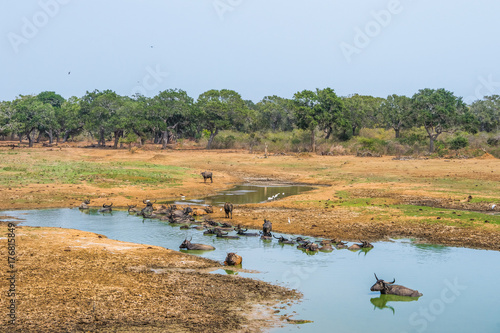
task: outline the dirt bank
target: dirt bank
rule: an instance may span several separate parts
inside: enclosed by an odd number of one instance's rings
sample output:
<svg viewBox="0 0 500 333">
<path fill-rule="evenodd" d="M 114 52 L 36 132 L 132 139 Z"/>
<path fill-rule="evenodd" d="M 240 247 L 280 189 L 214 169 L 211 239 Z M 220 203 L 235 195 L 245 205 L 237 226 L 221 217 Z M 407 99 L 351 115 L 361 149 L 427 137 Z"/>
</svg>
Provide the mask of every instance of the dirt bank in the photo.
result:
<svg viewBox="0 0 500 333">
<path fill-rule="evenodd" d="M 296 292 L 280 287 L 234 275 L 209 274 L 212 270 L 222 268 L 218 262 L 158 247 L 115 241 L 93 233 L 67 229 L 19 227 L 16 231 L 16 263 L 15 284 L 17 305 L 15 326 L 9 326 L 5 314 L 0 322 L 0 331 L 6 332 L 224 332 L 228 331 L 257 332 L 266 327 L 277 324 L 277 318 L 272 315 L 270 305 L 289 301 L 299 296 Z M 2 293 L 9 289 L 7 277 L 11 276 L 2 263 L 0 278 L 0 289 Z M 5 263 L 7 256 L 7 241 L 3 237 L 0 241 L 0 256 Z M 9 298 L 2 296 L 1 307 L 7 310 Z M 7 231 L 6 223 L 1 223 L 0 228 Z M 267 305 L 264 312 L 260 305 Z"/>
</svg>

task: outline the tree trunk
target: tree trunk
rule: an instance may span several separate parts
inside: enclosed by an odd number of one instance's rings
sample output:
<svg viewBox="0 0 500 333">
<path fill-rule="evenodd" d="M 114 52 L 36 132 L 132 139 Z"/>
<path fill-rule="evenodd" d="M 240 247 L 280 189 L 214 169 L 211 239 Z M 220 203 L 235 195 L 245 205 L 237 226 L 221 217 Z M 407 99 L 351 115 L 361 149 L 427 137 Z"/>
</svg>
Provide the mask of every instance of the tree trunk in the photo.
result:
<svg viewBox="0 0 500 333">
<path fill-rule="evenodd" d="M 326 128 L 325 132 L 326 132 L 325 138 L 327 141 L 330 137 L 330 134 L 331 136 L 333 130 L 331 126 L 330 126 Z"/>
<path fill-rule="evenodd" d="M 118 147 L 119 140 L 123 132 L 120 130 L 116 131 L 114 131 L 114 144 L 113 148 L 115 149 L 119 148 Z"/>
<path fill-rule="evenodd" d="M 211 132 L 208 142 L 206 150 L 207 149 L 211 149 L 212 144 L 215 137 L 218 133 L 218 129 L 215 129 L 217 130 Z"/>
<path fill-rule="evenodd" d="M 27 133 L 28 143 L 29 141 L 29 147 L 33 147 L 34 143 L 34 138 L 32 136 L 32 131 L 31 131 Z"/>
<path fill-rule="evenodd" d="M 315 139 L 315 131 L 314 127 L 311 131 L 311 141 L 312 151 L 314 154 L 316 150 Z"/>
<path fill-rule="evenodd" d="M 166 130 L 162 132 L 162 149 L 166 149 L 168 141 L 168 130 Z"/>
<path fill-rule="evenodd" d="M 102 147 L 106 146 L 105 145 L 105 137 L 104 130 L 102 127 L 99 132 L 99 141 L 98 145 Z"/>
<path fill-rule="evenodd" d="M 432 153 L 434 152 L 434 139 L 432 135 L 430 136 L 429 137 L 430 141 L 429 152 Z"/>
<path fill-rule="evenodd" d="M 63 139 L 63 143 L 66 143 L 70 135 L 70 131 L 66 131 L 64 134 Z"/>
<path fill-rule="evenodd" d="M 395 136 L 396 140 L 398 138 L 400 138 L 400 128 L 394 128 L 395 132 Z"/>
<path fill-rule="evenodd" d="M 357 126 L 352 126 L 352 135 L 355 136 L 356 136 L 356 132 Z"/>
<path fill-rule="evenodd" d="M 48 136 L 49 140 L 49 144 L 52 144 L 53 142 L 53 131 L 51 128 L 49 131 L 45 131 Z"/>
</svg>

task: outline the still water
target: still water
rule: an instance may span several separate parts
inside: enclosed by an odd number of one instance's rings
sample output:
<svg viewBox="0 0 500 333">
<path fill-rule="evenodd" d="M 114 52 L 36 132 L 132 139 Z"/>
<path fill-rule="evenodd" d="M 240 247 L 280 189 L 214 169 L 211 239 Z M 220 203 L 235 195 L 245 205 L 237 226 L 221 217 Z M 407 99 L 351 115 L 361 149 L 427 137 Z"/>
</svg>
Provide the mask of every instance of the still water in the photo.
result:
<svg viewBox="0 0 500 333">
<path fill-rule="evenodd" d="M 256 273 L 233 272 L 220 269 L 215 274 L 235 274 L 298 289 L 304 296 L 302 301 L 282 310 L 281 314 L 292 315 L 292 319 L 306 319 L 314 322 L 300 325 L 289 325 L 271 330 L 271 332 L 322 332 L 345 331 L 389 332 L 500 332 L 500 292 L 498 286 L 498 277 L 500 273 L 500 252 L 417 244 L 407 240 L 374 243 L 374 248 L 367 252 L 352 252 L 348 250 L 335 250 L 330 253 L 317 253 L 312 255 L 298 250 L 293 245 L 279 245 L 276 240 L 265 242 L 256 237 L 242 237 L 238 240 L 230 240 L 207 236 L 195 229 L 185 230 L 157 220 L 146 220 L 123 211 L 116 211 L 111 214 L 100 214 L 95 210 L 85 213 L 75 209 L 49 209 L 51 210 L 7 211 L 1 214 L 23 219 L 21 225 L 71 228 L 103 234 L 112 239 L 160 246 L 176 250 L 186 237 L 192 237 L 193 242 L 214 245 L 216 250 L 196 254 L 222 262 L 228 252 L 235 252 L 243 257 L 243 268 Z M 375 282 L 374 272 L 380 278 L 396 282 L 423 293 L 419 299 L 384 296 L 369 290 Z"/>
<path fill-rule="evenodd" d="M 230 202 L 234 204 L 240 204 L 259 203 L 281 199 L 288 196 L 295 195 L 314 189 L 314 187 L 302 185 L 264 185 L 244 184 L 242 185 L 237 185 L 234 187 L 225 191 L 220 192 L 216 195 L 200 199 L 194 199 L 170 201 L 165 201 L 165 203 L 173 203 L 183 205 L 206 205 L 221 206 L 226 202 Z"/>
</svg>

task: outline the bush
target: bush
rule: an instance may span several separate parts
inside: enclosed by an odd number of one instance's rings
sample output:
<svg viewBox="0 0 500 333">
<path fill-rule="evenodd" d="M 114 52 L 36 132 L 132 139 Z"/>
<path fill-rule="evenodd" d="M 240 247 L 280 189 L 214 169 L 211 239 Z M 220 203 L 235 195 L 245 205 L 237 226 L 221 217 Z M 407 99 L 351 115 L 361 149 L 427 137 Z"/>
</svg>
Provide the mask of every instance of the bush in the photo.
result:
<svg viewBox="0 0 500 333">
<path fill-rule="evenodd" d="M 429 139 L 427 133 L 423 127 L 419 127 L 421 128 L 412 128 L 401 132 L 401 137 L 397 140 L 402 144 L 411 146 L 416 144 L 423 145 L 428 145 L 429 143 Z"/>
<path fill-rule="evenodd" d="M 461 149 L 467 147 L 468 145 L 468 139 L 460 135 L 457 136 L 453 138 L 448 141 L 449 147 L 450 149 L 455 150 Z"/>
<path fill-rule="evenodd" d="M 384 148 L 387 144 L 387 142 L 381 139 L 374 138 L 358 137 L 357 139 L 358 145 L 358 149 L 365 150 L 367 150 L 371 152 L 382 154 L 384 153 Z"/>
</svg>

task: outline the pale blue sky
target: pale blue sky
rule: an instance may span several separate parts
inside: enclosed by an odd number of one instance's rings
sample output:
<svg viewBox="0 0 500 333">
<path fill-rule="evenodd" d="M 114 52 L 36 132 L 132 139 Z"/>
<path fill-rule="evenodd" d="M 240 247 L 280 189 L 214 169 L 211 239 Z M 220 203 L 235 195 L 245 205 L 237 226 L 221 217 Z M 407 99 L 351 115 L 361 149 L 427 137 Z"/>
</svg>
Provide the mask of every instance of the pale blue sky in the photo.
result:
<svg viewBox="0 0 500 333">
<path fill-rule="evenodd" d="M 457 0 L 376 0 L 372 1 L 350 0 L 159 0 L 152 1 L 140 0 L 50 0 L 30 1 L 0 0 L 0 100 L 11 100 L 20 94 L 36 94 L 44 90 L 55 91 L 66 97 L 84 95 L 86 91 L 110 89 L 122 95 L 131 95 L 136 91 L 152 97 L 164 89 L 177 88 L 185 90 L 194 98 L 208 89 L 234 89 L 247 99 L 257 102 L 265 96 L 274 94 L 289 98 L 299 90 L 332 87 L 340 96 L 356 93 L 385 97 L 393 93 L 411 96 L 420 88 L 445 88 L 468 100 L 500 92 L 500 0 L 461 1 Z"/>
</svg>

